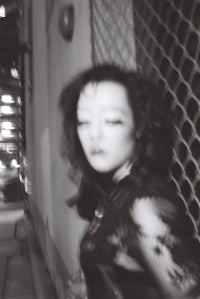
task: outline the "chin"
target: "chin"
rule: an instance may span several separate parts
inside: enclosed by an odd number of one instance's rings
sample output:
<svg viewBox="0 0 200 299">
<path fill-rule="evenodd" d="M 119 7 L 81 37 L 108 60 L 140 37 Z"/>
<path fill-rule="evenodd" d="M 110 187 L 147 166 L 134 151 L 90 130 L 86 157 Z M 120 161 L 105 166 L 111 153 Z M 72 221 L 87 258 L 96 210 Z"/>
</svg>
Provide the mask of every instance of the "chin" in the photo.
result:
<svg viewBox="0 0 200 299">
<path fill-rule="evenodd" d="M 93 165 L 91 164 L 92 167 L 95 171 L 103 174 L 104 173 L 109 173 L 113 171 L 114 169 L 112 167 L 108 167 L 106 164 L 106 166 L 102 165 Z"/>
<path fill-rule="evenodd" d="M 95 171 L 102 174 L 105 173 L 106 174 L 112 172 L 112 169 L 102 168 L 97 168 L 93 167 Z"/>
</svg>

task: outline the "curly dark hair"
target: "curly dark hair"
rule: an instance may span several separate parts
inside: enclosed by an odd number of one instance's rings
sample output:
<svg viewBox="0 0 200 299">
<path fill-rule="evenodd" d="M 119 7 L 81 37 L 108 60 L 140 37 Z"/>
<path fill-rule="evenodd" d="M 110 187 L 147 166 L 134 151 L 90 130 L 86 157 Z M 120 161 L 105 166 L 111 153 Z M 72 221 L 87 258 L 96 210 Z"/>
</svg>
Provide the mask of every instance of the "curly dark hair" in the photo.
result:
<svg viewBox="0 0 200 299">
<path fill-rule="evenodd" d="M 136 150 L 133 160 L 135 162 L 134 169 L 139 179 L 149 174 L 159 177 L 167 177 L 172 156 L 173 131 L 171 114 L 169 110 L 169 105 L 162 100 L 160 91 L 157 85 L 149 79 L 134 71 L 129 71 L 112 64 L 105 64 L 96 66 L 85 71 L 80 74 L 69 83 L 63 90 L 60 99 L 59 106 L 63 115 L 63 129 L 62 156 L 71 162 L 73 169 L 83 174 L 82 182 L 89 186 L 94 185 L 99 182 L 105 182 L 100 180 L 101 175 L 97 174 L 90 166 L 83 152 L 77 133 L 77 103 L 81 92 L 89 82 L 99 83 L 105 81 L 110 81 L 118 83 L 124 86 L 126 90 L 133 115 L 135 126 L 135 130 L 134 134 Z"/>
</svg>

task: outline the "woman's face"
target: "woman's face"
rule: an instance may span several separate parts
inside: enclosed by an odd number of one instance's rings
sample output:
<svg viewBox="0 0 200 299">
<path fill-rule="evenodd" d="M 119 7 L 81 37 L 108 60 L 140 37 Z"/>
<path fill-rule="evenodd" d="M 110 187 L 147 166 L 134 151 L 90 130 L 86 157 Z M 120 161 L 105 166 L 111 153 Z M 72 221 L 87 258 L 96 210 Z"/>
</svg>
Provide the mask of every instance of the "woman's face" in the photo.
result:
<svg viewBox="0 0 200 299">
<path fill-rule="evenodd" d="M 88 83 L 80 95 L 77 107 L 77 121 L 78 119 L 77 131 L 79 139 L 86 157 L 90 165 L 98 172 L 103 173 L 107 173 L 112 171 L 116 171 L 128 161 L 129 161 L 133 154 L 135 145 L 134 136 L 134 122 L 132 113 L 127 96 L 126 90 L 124 86 L 118 83 L 110 81 L 104 81 L 99 83 Z"/>
</svg>

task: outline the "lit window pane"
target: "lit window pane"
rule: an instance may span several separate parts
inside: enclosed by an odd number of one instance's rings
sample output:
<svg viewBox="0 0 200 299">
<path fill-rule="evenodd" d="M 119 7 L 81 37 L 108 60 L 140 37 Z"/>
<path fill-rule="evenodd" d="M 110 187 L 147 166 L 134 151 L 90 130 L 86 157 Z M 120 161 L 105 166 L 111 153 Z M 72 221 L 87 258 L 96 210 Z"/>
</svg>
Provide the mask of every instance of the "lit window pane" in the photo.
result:
<svg viewBox="0 0 200 299">
<path fill-rule="evenodd" d="M 15 124 L 13 122 L 9 121 L 3 121 L 1 124 L 1 129 L 6 129 L 11 130 L 16 128 Z"/>
<path fill-rule="evenodd" d="M 0 142 L 0 150 L 6 151 L 8 153 L 12 153 L 16 151 L 17 151 L 18 148 L 16 143 L 10 142 Z"/>
<path fill-rule="evenodd" d="M 9 115 L 14 114 L 15 113 L 15 109 L 12 109 L 14 108 L 9 106 L 3 105 L 5 106 L 1 106 L 0 109 L 0 114 Z"/>
<path fill-rule="evenodd" d="M 15 137 L 16 133 L 15 135 L 11 130 L 2 129 L 4 130 L 1 130 L 2 137 L 5 138 L 11 138 Z"/>
<path fill-rule="evenodd" d="M 5 94 L 1 96 L 1 101 L 4 103 L 9 104 L 14 103 L 14 99 L 11 95 Z"/>
</svg>

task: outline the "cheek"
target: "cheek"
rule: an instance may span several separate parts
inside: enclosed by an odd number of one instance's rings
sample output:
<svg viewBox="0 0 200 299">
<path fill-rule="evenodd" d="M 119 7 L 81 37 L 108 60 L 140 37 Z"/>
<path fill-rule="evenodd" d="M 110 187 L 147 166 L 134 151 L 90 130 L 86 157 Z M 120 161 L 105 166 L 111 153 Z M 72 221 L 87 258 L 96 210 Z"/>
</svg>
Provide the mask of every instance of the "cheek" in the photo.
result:
<svg viewBox="0 0 200 299">
<path fill-rule="evenodd" d="M 130 144 L 130 145 L 134 143 L 134 131 L 132 130 L 124 130 L 126 131 L 122 130 L 124 131 L 119 132 L 121 131 L 112 132 L 114 133 L 110 135 L 110 138 L 114 141 L 115 139 L 115 143 L 120 145 L 120 144 L 125 146 L 126 144 Z"/>
<path fill-rule="evenodd" d="M 81 145 L 83 146 L 83 142 L 85 138 L 84 137 L 83 131 L 82 133 L 79 129 L 77 129 L 77 133 L 78 139 Z"/>
<path fill-rule="evenodd" d="M 119 153 L 120 153 L 120 156 L 122 156 L 124 155 L 126 159 L 128 156 L 132 156 L 135 151 L 135 147 L 134 132 L 132 131 L 128 131 L 130 132 L 126 132 L 126 134 L 121 135 L 121 138 L 118 138 L 118 142 L 116 139 L 115 147 L 113 144 L 113 148 L 117 148 Z M 113 143 L 114 145 L 114 142 Z"/>
<path fill-rule="evenodd" d="M 77 129 L 77 135 L 80 143 L 84 151 L 85 151 L 85 150 L 87 147 L 88 143 L 88 139 L 87 132 L 84 130 Z"/>
</svg>

